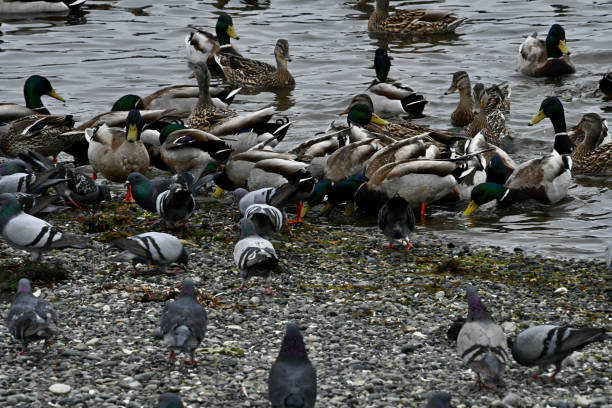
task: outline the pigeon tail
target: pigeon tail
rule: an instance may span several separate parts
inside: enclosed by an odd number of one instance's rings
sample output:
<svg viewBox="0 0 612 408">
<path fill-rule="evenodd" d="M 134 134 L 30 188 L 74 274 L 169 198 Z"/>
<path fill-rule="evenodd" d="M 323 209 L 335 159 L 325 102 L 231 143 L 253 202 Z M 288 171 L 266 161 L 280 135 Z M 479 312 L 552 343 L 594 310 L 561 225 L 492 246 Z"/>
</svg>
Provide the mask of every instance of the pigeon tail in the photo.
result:
<svg viewBox="0 0 612 408">
<path fill-rule="evenodd" d="M 306 403 L 304 398 L 303 396 L 298 394 L 293 393 L 289 395 L 288 395 L 285 400 L 285 407 L 288 408 L 302 408 L 306 407 Z"/>
<path fill-rule="evenodd" d="M 176 346 L 179 347 L 184 347 L 191 336 L 191 331 L 188 326 L 182 325 L 178 326 L 175 330 L 176 340 Z"/>
</svg>

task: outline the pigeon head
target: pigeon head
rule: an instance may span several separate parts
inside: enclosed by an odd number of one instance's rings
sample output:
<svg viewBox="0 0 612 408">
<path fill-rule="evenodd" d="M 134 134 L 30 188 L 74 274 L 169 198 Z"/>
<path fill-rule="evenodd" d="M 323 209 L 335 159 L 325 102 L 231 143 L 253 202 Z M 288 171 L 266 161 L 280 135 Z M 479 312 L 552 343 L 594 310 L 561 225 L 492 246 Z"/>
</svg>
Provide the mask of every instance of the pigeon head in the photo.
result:
<svg viewBox="0 0 612 408">
<path fill-rule="evenodd" d="M 164 393 L 159 396 L 158 401 L 158 408 L 183 408 L 184 406 L 180 398 L 176 394 L 172 393 Z"/>
<path fill-rule="evenodd" d="M 257 231 L 254 223 L 250 219 L 246 218 L 243 218 L 239 221 L 238 226 L 241 232 L 241 239 L 249 236 L 256 235 L 257 235 Z"/>
<path fill-rule="evenodd" d="M 31 293 L 31 284 L 29 279 L 23 278 L 19 280 L 18 285 L 17 293 L 19 294 L 23 293 L 27 294 Z"/>
<path fill-rule="evenodd" d="M 4 193 L 0 195 L 0 227 L 4 226 L 3 222 L 5 223 L 12 217 L 18 214 L 21 210 L 20 204 L 14 195 L 10 193 Z"/>
<path fill-rule="evenodd" d="M 234 196 L 236 200 L 236 202 L 240 202 L 240 201 L 248 192 L 249 191 L 243 188 L 236 188 L 234 191 Z"/>
<path fill-rule="evenodd" d="M 428 402 L 425 408 L 450 408 L 452 407 L 450 403 L 451 399 L 450 393 L 446 392 L 430 392 L 425 395 L 425 398 L 428 398 Z"/>
<path fill-rule="evenodd" d="M 181 292 L 181 296 L 185 296 L 183 295 L 195 297 L 195 289 L 194 282 L 189 279 L 185 279 L 183 283 Z"/>
<path fill-rule="evenodd" d="M 296 323 L 289 323 L 287 326 L 286 331 L 281 347 L 279 354 L 279 358 L 306 358 L 307 356 L 305 345 L 299 327 Z"/>
<path fill-rule="evenodd" d="M 490 314 L 486 308 L 479 299 L 476 286 L 470 285 L 467 289 L 468 311 L 468 315 L 467 320 L 470 321 L 488 319 L 490 319 Z"/>
</svg>

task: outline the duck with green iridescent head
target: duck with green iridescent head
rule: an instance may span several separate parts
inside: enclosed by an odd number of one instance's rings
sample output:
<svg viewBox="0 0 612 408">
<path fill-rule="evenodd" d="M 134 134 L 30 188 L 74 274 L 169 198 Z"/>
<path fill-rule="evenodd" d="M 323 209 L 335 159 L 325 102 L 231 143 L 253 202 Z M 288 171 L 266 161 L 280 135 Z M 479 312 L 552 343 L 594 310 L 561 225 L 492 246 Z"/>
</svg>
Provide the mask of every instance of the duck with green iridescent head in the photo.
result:
<svg viewBox="0 0 612 408">
<path fill-rule="evenodd" d="M 542 102 L 539 112 L 528 125 L 533 125 L 548 117 L 552 122 L 555 132 L 555 139 L 552 153 L 542 157 L 529 160 L 517 166 L 504 184 L 487 182 L 476 186 L 472 189 L 470 202 L 463 214 L 466 216 L 471 214 L 483 204 L 496 200 L 502 203 L 508 203 L 519 202 L 533 199 L 545 204 L 554 204 L 566 197 L 571 180 L 572 159 L 570 155 L 575 148 L 567 133 L 563 106 L 557 97 L 548 97 Z"/>
<path fill-rule="evenodd" d="M 553 77 L 575 73 L 575 68 L 569 56 L 570 52 L 566 44 L 565 30 L 558 24 L 552 24 L 545 41 L 537 38 L 537 33 L 528 36 L 519 48 L 516 70 L 528 76 L 541 77 Z"/>
<path fill-rule="evenodd" d="M 391 65 L 391 60 L 386 50 L 382 48 L 378 48 L 375 53 L 374 64 L 376 72 L 376 77 L 365 92 L 372 100 L 375 112 L 380 115 L 388 114 L 393 115 L 404 114 L 408 114 L 416 116 L 421 115 L 427 102 L 422 95 L 418 94 L 411 88 L 401 83 L 388 81 L 388 75 Z"/>
<path fill-rule="evenodd" d="M 194 63 L 204 61 L 213 75 L 223 75 L 222 71 L 216 62 L 214 56 L 218 54 L 230 55 L 242 57 L 235 44 L 230 43 L 231 38 L 238 40 L 239 38 L 234 28 L 232 17 L 224 13 L 219 15 L 215 28 L 216 36 L 200 28 L 190 25 L 193 30 L 185 39 L 186 51 L 188 60 Z"/>
<path fill-rule="evenodd" d="M 49 115 L 50 113 L 41 100 L 41 96 L 49 96 L 63 102 L 65 101 L 53 88 L 50 82 L 46 77 L 38 75 L 31 75 L 26 81 L 24 85 L 24 97 L 26 104 L 25 106 L 13 103 L 0 103 L 0 122 L 7 122 L 27 116 L 34 115 Z"/>
</svg>

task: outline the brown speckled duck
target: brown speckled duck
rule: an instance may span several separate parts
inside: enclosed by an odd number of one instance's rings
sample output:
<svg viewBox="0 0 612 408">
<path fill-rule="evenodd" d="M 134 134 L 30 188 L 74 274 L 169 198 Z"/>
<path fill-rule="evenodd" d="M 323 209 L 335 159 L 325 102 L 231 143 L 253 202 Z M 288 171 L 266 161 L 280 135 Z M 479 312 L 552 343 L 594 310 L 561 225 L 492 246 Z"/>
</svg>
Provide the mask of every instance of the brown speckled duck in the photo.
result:
<svg viewBox="0 0 612 408">
<path fill-rule="evenodd" d="M 572 155 L 573 164 L 572 171 L 575 174 L 580 174 L 599 175 L 608 174 L 612 175 L 612 141 L 609 140 L 607 121 L 603 119 L 596 113 L 588 113 L 583 116 L 580 122 L 572 132 L 570 132 L 570 137 L 580 135 L 584 136 L 580 142 L 576 138 L 572 141 L 577 145 Z"/>
<path fill-rule="evenodd" d="M 73 129 L 75 123 L 73 119 L 72 115 L 61 116 L 51 115 L 30 115 L 13 121 L 7 124 L 0 125 L 0 154 L 9 157 L 16 157 L 19 153 L 23 153 L 32 150 L 46 156 L 55 156 L 60 152 L 70 147 L 82 136 L 79 135 L 63 134 Z"/>
<path fill-rule="evenodd" d="M 449 88 L 445 93 L 445 95 L 451 94 L 458 90 L 460 95 L 459 105 L 451 115 L 451 122 L 453 126 L 465 126 L 470 124 L 474 118 L 474 101 L 472 97 L 472 91 L 469 76 L 465 71 L 458 71 L 453 74 L 451 86 Z"/>
</svg>

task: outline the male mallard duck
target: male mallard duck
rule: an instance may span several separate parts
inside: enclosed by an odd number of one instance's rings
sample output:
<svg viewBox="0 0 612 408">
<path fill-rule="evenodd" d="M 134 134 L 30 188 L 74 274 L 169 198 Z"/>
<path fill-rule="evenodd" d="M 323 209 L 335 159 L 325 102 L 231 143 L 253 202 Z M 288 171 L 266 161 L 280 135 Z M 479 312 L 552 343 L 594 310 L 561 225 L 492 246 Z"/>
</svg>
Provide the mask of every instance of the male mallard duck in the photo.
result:
<svg viewBox="0 0 612 408">
<path fill-rule="evenodd" d="M 79 9 L 85 2 L 85 0 L 0 0 L 0 15 L 11 14 L 61 13 L 67 13 L 73 10 Z"/>
<path fill-rule="evenodd" d="M 386 50 L 382 48 L 378 48 L 375 53 L 374 61 L 376 73 L 376 77 L 365 92 L 372 100 L 374 107 L 374 112 L 381 114 L 385 113 L 392 114 L 403 114 L 408 113 L 414 115 L 421 115 L 427 102 L 423 96 L 416 93 L 409 87 L 403 84 L 396 82 L 387 82 L 387 78 L 391 65 L 391 61 Z"/>
<path fill-rule="evenodd" d="M 86 136 L 89 143 L 88 157 L 95 173 L 100 172 L 106 179 L 116 182 L 125 182 L 129 174 L 134 172 L 147 173 L 150 163 L 149 156 L 146 148 L 140 140 L 143 125 L 143 121 L 139 111 L 134 109 L 130 111 L 125 122 L 125 130 L 111 127 L 105 124 L 93 129 L 86 129 Z"/>
<path fill-rule="evenodd" d="M 612 70 L 610 70 L 606 75 L 605 73 L 603 77 L 599 82 L 599 89 L 607 96 L 612 96 Z"/>
<path fill-rule="evenodd" d="M 75 141 L 79 139 L 81 135 L 63 134 L 73 129 L 74 125 L 74 121 L 72 115 L 61 116 L 49 115 L 30 115 L 0 126 L 0 154 L 7 157 L 15 157 L 20 153 L 24 153 L 28 151 L 35 151 L 46 156 L 55 156 L 72 145 Z"/>
<path fill-rule="evenodd" d="M 563 107 L 558 98 L 554 97 L 548 97 L 542 102 L 539 113 L 531 120 L 530 125 L 537 123 L 546 117 L 550 118 L 556 132 L 553 152 L 540 158 L 532 159 L 516 167 L 504 185 L 490 182 L 477 185 L 472 189 L 471 200 L 463 214 L 467 216 L 471 214 L 480 206 L 491 201 L 496 200 L 505 203 L 509 203 L 533 199 L 546 204 L 554 204 L 565 197 L 571 180 L 572 159 L 570 157 L 574 147 L 567 133 Z"/>
<path fill-rule="evenodd" d="M 277 67 L 271 65 L 266 63 L 231 55 L 217 54 L 214 56 L 217 63 L 222 69 L 226 79 L 229 83 L 235 86 L 242 86 L 273 89 L 291 87 L 295 86 L 295 81 L 293 77 L 287 69 L 287 62 L 291 61 L 288 42 L 284 39 L 279 39 L 275 46 L 274 51 Z"/>
<path fill-rule="evenodd" d="M 540 77 L 544 76 L 549 77 L 553 77 L 568 74 L 575 73 L 575 68 L 569 57 L 570 52 L 566 44 L 564 29 L 558 24 L 553 24 L 549 31 L 545 42 L 537 38 L 537 33 L 527 37 L 520 47 L 517 59 L 517 65 L 516 70 L 528 76 Z"/>
<path fill-rule="evenodd" d="M 216 37 L 208 32 L 194 26 L 190 25 L 193 30 L 185 39 L 185 42 L 188 60 L 195 63 L 201 61 L 205 61 L 209 69 L 216 75 L 221 75 L 222 71 L 214 59 L 214 55 L 221 54 L 232 55 L 242 57 L 236 46 L 230 43 L 230 38 L 239 39 L 234 29 L 232 17 L 224 13 L 219 15 L 215 28 L 216 32 Z"/>
<path fill-rule="evenodd" d="M 63 102 L 66 102 L 61 96 L 57 94 L 51 85 L 50 81 L 46 77 L 38 75 L 33 75 L 28 78 L 24 85 L 24 95 L 26 106 L 12 103 L 0 103 L 0 121 L 7 122 L 27 116 L 38 114 L 41 115 L 49 115 L 50 113 L 41 100 L 41 96 L 47 95 Z"/>
<path fill-rule="evenodd" d="M 458 26 L 467 19 L 454 17 L 450 11 L 418 9 L 406 10 L 396 10 L 395 14 L 389 16 L 389 0 L 376 0 L 375 10 L 370 17 L 368 21 L 368 30 L 374 32 L 410 35 L 420 35 L 443 34 L 453 33 Z M 362 2 L 368 1 L 366 0 L 359 0 Z"/>
<path fill-rule="evenodd" d="M 472 97 L 472 91 L 469 76 L 465 71 L 458 71 L 453 74 L 451 86 L 449 88 L 444 94 L 447 95 L 459 90 L 460 97 L 459 104 L 451 116 L 451 122 L 453 126 L 464 126 L 468 125 L 473 121 L 474 115 L 474 101 Z"/>
<path fill-rule="evenodd" d="M 574 133 L 584 134 L 582 140 L 579 144 L 574 140 L 576 147 L 572 154 L 572 172 L 575 174 L 589 174 L 593 175 L 602 174 L 612 174 L 612 142 L 607 141 L 608 135 L 608 130 L 607 121 L 603 119 L 597 114 L 593 113 L 589 113 L 584 115 L 580 122 L 576 127 Z"/>
</svg>

